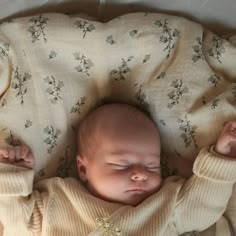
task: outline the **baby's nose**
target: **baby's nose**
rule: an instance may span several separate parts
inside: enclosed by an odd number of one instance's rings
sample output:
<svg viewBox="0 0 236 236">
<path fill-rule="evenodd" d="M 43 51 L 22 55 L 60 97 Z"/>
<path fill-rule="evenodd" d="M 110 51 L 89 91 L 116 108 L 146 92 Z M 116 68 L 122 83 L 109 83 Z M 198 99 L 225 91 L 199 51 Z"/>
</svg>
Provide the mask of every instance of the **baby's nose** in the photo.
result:
<svg viewBox="0 0 236 236">
<path fill-rule="evenodd" d="M 144 168 L 140 167 L 137 167 L 132 170 L 131 179 L 135 181 L 143 181 L 147 180 L 147 176 L 146 171 Z"/>
</svg>

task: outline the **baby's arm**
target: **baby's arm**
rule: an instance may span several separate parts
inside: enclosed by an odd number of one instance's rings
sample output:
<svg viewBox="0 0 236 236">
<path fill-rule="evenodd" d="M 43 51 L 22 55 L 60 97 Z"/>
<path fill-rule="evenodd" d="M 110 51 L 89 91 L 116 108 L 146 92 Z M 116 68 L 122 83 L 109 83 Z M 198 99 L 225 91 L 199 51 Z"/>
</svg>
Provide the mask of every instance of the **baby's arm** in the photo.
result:
<svg viewBox="0 0 236 236">
<path fill-rule="evenodd" d="M 6 148 L 0 148 L 0 217 L 0 221 L 3 226 L 4 230 L 4 235 L 28 235 L 29 231 L 31 231 L 35 233 L 40 231 L 41 223 L 41 219 L 43 204 L 42 200 L 41 195 L 38 191 L 33 191 L 33 186 L 34 172 L 32 168 L 34 164 L 34 156 L 27 147 L 16 147 L 10 146 Z"/>
<path fill-rule="evenodd" d="M 224 128 L 215 146 L 211 146 L 210 151 L 206 148 L 201 151 L 194 164 L 193 170 L 194 174 L 183 186 L 179 194 L 177 206 L 174 216 L 174 222 L 180 234 L 194 230 L 198 231 L 202 231 L 216 222 L 225 211 L 228 201 L 232 193 L 233 186 L 236 181 L 236 121 L 230 121 Z"/>
</svg>

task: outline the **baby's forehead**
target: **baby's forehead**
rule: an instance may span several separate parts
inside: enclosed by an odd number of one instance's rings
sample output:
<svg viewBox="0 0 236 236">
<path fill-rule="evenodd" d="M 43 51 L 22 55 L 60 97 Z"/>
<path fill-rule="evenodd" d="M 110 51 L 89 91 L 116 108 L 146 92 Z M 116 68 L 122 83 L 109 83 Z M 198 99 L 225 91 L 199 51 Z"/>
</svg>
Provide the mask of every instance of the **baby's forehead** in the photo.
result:
<svg viewBox="0 0 236 236">
<path fill-rule="evenodd" d="M 115 103 L 116 104 L 108 104 L 100 106 L 89 112 L 87 116 L 84 117 L 80 123 L 79 128 L 79 135 L 83 133 L 83 136 L 91 137 L 92 136 L 99 131 L 101 137 L 101 131 L 103 131 L 102 133 L 107 129 L 111 128 L 115 129 L 124 126 L 130 126 L 135 127 L 133 126 L 144 127 L 146 123 L 149 127 L 158 128 L 150 116 L 132 105 Z"/>
<path fill-rule="evenodd" d="M 144 112 L 130 105 L 124 104 L 111 104 L 107 105 L 104 105 L 100 107 L 97 108 L 91 115 L 93 122 L 93 123 L 98 122 L 114 122 L 143 121 L 148 120 L 149 122 L 151 121 L 147 114 L 144 114 Z"/>
</svg>

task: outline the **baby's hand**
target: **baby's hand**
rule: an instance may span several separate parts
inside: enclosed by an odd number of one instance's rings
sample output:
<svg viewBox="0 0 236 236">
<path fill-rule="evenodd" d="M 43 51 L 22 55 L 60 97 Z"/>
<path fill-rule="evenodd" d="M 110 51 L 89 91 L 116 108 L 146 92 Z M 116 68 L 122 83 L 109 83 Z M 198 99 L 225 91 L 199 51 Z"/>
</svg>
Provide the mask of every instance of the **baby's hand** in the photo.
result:
<svg viewBox="0 0 236 236">
<path fill-rule="evenodd" d="M 236 158 L 236 121 L 231 121 L 226 124 L 219 137 L 215 147 L 215 151 L 220 154 L 226 156 L 234 158 Z"/>
<path fill-rule="evenodd" d="M 14 165 L 28 168 L 32 169 L 34 165 L 34 157 L 32 153 L 28 147 L 24 146 L 10 146 L 6 148 L 1 148 L 0 146 L 0 162 L 2 162 L 10 164 L 14 164 Z"/>
</svg>

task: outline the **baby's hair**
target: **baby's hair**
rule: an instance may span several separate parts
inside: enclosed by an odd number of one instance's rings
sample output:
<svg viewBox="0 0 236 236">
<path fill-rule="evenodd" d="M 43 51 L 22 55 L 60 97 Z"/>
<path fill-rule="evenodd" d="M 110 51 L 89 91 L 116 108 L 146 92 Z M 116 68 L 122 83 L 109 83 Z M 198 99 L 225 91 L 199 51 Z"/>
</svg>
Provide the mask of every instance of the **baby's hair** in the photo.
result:
<svg viewBox="0 0 236 236">
<path fill-rule="evenodd" d="M 104 105 L 113 104 L 120 104 L 129 105 L 134 108 L 135 108 L 139 111 L 145 115 L 155 124 L 155 122 L 152 117 L 150 112 L 145 106 L 139 105 L 135 103 L 129 102 L 120 101 L 120 100 L 108 97 L 104 97 L 96 107 L 97 108 Z"/>
<path fill-rule="evenodd" d="M 96 146 L 97 142 L 100 142 L 96 138 L 94 134 L 97 127 L 96 125 L 96 121 L 94 119 L 94 114 L 98 109 L 107 105 L 125 105 L 125 106 L 128 111 L 130 116 L 134 116 L 136 120 L 140 118 L 143 119 L 144 117 L 148 118 L 157 128 L 157 126 L 152 118 L 150 113 L 144 108 L 135 104 L 124 102 L 109 98 L 106 98 L 102 100 L 80 121 L 78 129 L 78 154 L 82 156 L 82 157 L 86 156 L 87 157 L 91 156 L 94 152 L 93 147 Z M 141 115 L 143 114 L 144 116 Z"/>
</svg>

